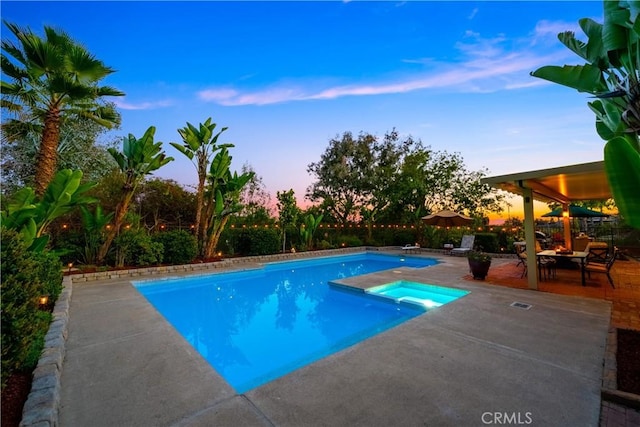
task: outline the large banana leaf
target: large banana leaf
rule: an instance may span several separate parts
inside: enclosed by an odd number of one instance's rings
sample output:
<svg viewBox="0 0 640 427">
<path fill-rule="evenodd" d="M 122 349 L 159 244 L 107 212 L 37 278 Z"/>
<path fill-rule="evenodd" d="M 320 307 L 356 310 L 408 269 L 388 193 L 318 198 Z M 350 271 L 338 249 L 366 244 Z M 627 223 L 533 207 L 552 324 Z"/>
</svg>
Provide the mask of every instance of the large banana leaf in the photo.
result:
<svg viewBox="0 0 640 427">
<path fill-rule="evenodd" d="M 77 206 L 95 202 L 95 198 L 87 197 L 84 193 L 95 185 L 94 183 L 81 184 L 82 171 L 73 171 L 66 169 L 58 172 L 48 186 L 42 199 L 37 201 L 33 189 L 27 187 L 17 192 L 9 202 L 7 210 L 2 212 L 2 225 L 8 228 L 18 230 L 29 249 L 35 251 L 43 250 L 50 238 L 45 234 L 47 228 L 53 220 L 69 212 Z"/>
<path fill-rule="evenodd" d="M 600 69 L 590 64 L 571 66 L 567 65 L 561 66 L 544 66 L 531 73 L 532 76 L 540 78 L 565 86 L 578 90 L 580 92 L 585 92 L 593 94 L 598 94 L 606 92 L 608 90 L 605 79 L 603 77 Z"/>
<path fill-rule="evenodd" d="M 580 26 L 589 39 L 586 43 L 577 40 L 572 32 L 566 32 L 559 34 L 560 41 L 571 50 L 588 62 L 583 65 L 547 66 L 534 71 L 531 75 L 584 92 L 596 95 L 599 99 L 588 103 L 589 107 L 596 115 L 596 129 L 599 136 L 607 141 L 604 151 L 605 156 L 605 168 L 614 199 L 621 214 L 630 225 L 640 229 L 640 145 L 638 135 L 640 116 L 637 105 L 640 69 L 640 24 L 637 18 L 640 11 L 640 1 L 603 1 L 604 13 L 604 21 L 601 25 L 587 18 L 580 20 Z"/>
<path fill-rule="evenodd" d="M 633 227 L 640 229 L 640 153 L 634 149 L 628 141 L 622 137 L 615 137 L 606 143 L 604 151 L 605 165 L 606 174 L 617 206 L 621 214 L 627 223 Z"/>
</svg>

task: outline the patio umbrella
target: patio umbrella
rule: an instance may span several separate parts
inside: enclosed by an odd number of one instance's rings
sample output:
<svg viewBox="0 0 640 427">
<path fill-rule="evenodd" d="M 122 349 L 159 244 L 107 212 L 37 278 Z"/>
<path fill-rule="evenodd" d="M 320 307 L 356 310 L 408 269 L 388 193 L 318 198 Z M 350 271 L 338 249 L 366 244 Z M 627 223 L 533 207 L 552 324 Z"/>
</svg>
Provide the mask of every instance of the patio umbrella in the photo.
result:
<svg viewBox="0 0 640 427">
<path fill-rule="evenodd" d="M 607 217 L 610 215 L 604 213 L 592 210 L 578 206 L 574 205 L 569 205 L 569 217 L 578 218 L 601 217 Z M 562 217 L 563 211 L 562 207 L 559 207 L 541 216 L 544 217 Z"/>
<path fill-rule="evenodd" d="M 444 210 L 439 212 L 422 217 L 425 224 L 430 225 L 445 227 L 463 226 L 472 225 L 473 219 L 467 216 L 454 212 L 450 210 Z"/>
</svg>

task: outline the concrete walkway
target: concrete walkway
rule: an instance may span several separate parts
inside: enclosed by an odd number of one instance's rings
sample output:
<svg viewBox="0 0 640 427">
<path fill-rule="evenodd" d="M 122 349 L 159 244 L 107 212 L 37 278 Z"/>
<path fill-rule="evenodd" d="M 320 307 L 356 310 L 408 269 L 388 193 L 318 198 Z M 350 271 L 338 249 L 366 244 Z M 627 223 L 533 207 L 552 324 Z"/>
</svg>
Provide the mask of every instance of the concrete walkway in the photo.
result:
<svg viewBox="0 0 640 427">
<path fill-rule="evenodd" d="M 466 289 L 472 292 L 459 300 L 419 316 L 392 329 L 239 396 L 165 320 L 126 279 L 108 280 L 74 285 L 69 315 L 69 330 L 61 381 L 60 425 L 65 426 L 387 426 L 475 426 L 512 423 L 551 426 L 598 426 L 603 358 L 612 305 L 605 301 L 493 286 L 462 280 L 468 269 L 465 258 L 443 257 L 440 265 L 418 270 L 402 269 L 349 279 L 344 282 L 354 286 L 375 285 L 402 279 Z M 527 310 L 509 305 L 516 301 L 533 305 Z M 513 260 L 494 259 L 494 265 Z"/>
</svg>

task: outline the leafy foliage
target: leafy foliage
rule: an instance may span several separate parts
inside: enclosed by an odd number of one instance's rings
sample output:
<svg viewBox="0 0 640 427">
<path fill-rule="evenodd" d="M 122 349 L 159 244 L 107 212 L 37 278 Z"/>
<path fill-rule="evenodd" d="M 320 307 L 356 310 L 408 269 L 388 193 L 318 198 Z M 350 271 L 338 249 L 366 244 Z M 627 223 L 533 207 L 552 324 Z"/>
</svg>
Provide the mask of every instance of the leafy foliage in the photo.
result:
<svg viewBox="0 0 640 427">
<path fill-rule="evenodd" d="M 287 191 L 277 192 L 277 199 L 278 201 L 277 206 L 279 214 L 279 224 L 282 231 L 282 252 L 285 252 L 286 244 L 286 230 L 288 226 L 296 226 L 297 219 L 300 212 L 299 208 L 297 207 L 295 195 L 293 188 Z"/>
<path fill-rule="evenodd" d="M 120 118 L 113 106 L 103 100 L 109 96 L 124 96 L 122 92 L 108 86 L 100 86 L 100 81 L 114 72 L 64 32 L 45 26 L 43 39 L 28 28 L 24 29 L 14 24 L 4 22 L 17 43 L 8 39 L 2 41 L 2 71 L 6 78 L 1 81 L 2 105 L 8 118 L 2 125 L 3 133 L 11 140 L 16 140 L 34 131 L 41 135 L 36 165 L 35 190 L 37 194 L 42 195 L 57 170 L 57 151 L 60 138 L 61 123 L 70 118 L 86 117 L 102 126 L 109 127 L 119 124 Z"/>
<path fill-rule="evenodd" d="M 218 137 L 229 128 L 223 127 L 219 132 L 215 133 L 215 129 L 218 124 L 212 122 L 212 118 L 208 118 L 204 123 L 200 123 L 198 127 L 187 122 L 186 127 L 177 130 L 183 140 L 183 144 L 171 142 L 170 144 L 193 162 L 196 168 L 198 177 L 198 183 L 196 195 L 197 199 L 197 203 L 195 219 L 195 227 L 199 248 L 204 251 L 206 234 L 206 227 L 202 218 L 204 214 L 205 186 L 209 166 L 216 151 L 234 146 L 230 144 L 217 145 Z"/>
<path fill-rule="evenodd" d="M 194 194 L 186 190 L 173 180 L 167 180 L 158 178 L 154 178 L 146 181 L 140 186 L 134 197 L 137 211 L 139 212 L 145 225 L 150 229 L 159 232 L 164 224 L 180 227 L 193 225 L 195 220 L 196 204 L 196 198 Z"/>
<path fill-rule="evenodd" d="M 369 134 L 360 134 L 356 140 L 350 132 L 343 133 L 342 139 L 333 139 L 319 162 L 310 164 L 307 169 L 318 179 L 307 191 L 307 197 L 312 201 L 321 201 L 328 215 L 342 224 L 362 218 L 368 226 L 370 238 L 372 224 L 380 220 L 418 224 L 422 216 L 438 210 L 449 209 L 461 212 L 466 211 L 473 215 L 487 210 L 500 212 L 502 196 L 480 181 L 487 171 L 468 171 L 460 155 L 434 151 L 409 137 L 401 141 L 395 130 L 385 135 L 382 141 Z"/>
<path fill-rule="evenodd" d="M 62 264 L 53 254 L 46 252 L 41 253 L 30 251 L 21 237 L 16 231 L 2 228 L 1 264 L 1 318 L 2 340 L 1 346 L 2 360 L 2 382 L 3 386 L 9 375 L 16 370 L 32 367 L 27 365 L 30 354 L 38 351 L 36 347 L 46 332 L 51 318 L 38 310 L 39 297 L 46 295 L 54 303 L 61 290 L 62 278 Z"/>
<path fill-rule="evenodd" d="M 341 235 L 337 237 L 337 241 L 340 247 L 355 247 L 362 246 L 363 244 L 362 240 L 356 236 L 352 235 Z"/>
<path fill-rule="evenodd" d="M 98 182 L 115 167 L 115 163 L 107 151 L 107 147 L 112 147 L 116 142 L 99 137 L 105 135 L 106 130 L 91 120 L 81 117 L 74 120 L 66 120 L 61 123 L 60 134 L 60 140 L 57 150 L 58 161 L 57 165 L 58 169 L 82 170 L 84 181 Z M 9 135 L 4 135 L 3 142 L 1 163 L 3 182 L 3 194 L 11 194 L 24 186 L 34 187 L 36 165 L 34 161 L 37 157 L 40 143 L 41 132 L 31 131 L 25 135 L 13 135 L 13 139 L 9 139 Z"/>
<path fill-rule="evenodd" d="M 578 41 L 573 32 L 568 31 L 558 34 L 559 41 L 585 61 L 584 65 L 544 66 L 530 74 L 534 76 L 593 95 L 597 99 L 587 104 L 596 116 L 596 130 L 601 138 L 607 141 L 604 150 L 605 170 L 616 204 L 625 221 L 634 227 L 640 228 L 640 154 L 640 23 L 637 19 L 640 9 L 637 2 L 604 1 L 604 23 L 600 24 L 588 18 L 579 19 L 579 25 L 588 38 L 587 42 Z"/>
<path fill-rule="evenodd" d="M 242 167 L 241 173 L 252 173 L 253 177 L 243 189 L 240 195 L 240 202 L 242 206 L 242 210 L 239 214 L 244 217 L 246 222 L 253 223 L 268 223 L 272 221 L 272 207 L 271 198 L 261 177 L 257 175 L 252 166 L 246 163 Z"/>
<path fill-rule="evenodd" d="M 162 148 L 162 142 L 154 142 L 155 127 L 150 126 L 141 138 L 137 139 L 134 135 L 130 134 L 124 139 L 122 152 L 112 148 L 108 150 L 118 165 L 125 177 L 122 189 L 121 198 L 116 208 L 114 219 L 114 226 L 108 233 L 97 255 L 97 263 L 102 263 L 106 256 L 111 244 L 119 232 L 127 213 L 133 197 L 138 187 L 143 181 L 146 175 L 150 174 L 172 161 L 173 157 L 167 157 Z"/>
<path fill-rule="evenodd" d="M 467 258 L 470 260 L 480 262 L 490 262 L 492 258 L 490 254 L 484 252 L 478 251 L 469 251 L 467 254 Z"/>
<path fill-rule="evenodd" d="M 474 246 L 484 252 L 496 253 L 500 252 L 500 247 L 497 233 L 475 233 Z"/>
<path fill-rule="evenodd" d="M 163 263 L 178 265 L 189 263 L 195 259 L 197 255 L 197 239 L 191 234 L 184 230 L 172 230 L 170 231 L 157 233 L 152 236 L 152 240 L 162 244 L 163 248 Z"/>
<path fill-rule="evenodd" d="M 115 251 L 115 263 L 117 267 L 128 266 L 143 266 L 160 264 L 163 260 L 163 244 L 153 240 L 149 234 L 143 229 L 131 229 L 124 231 L 118 235 L 114 241 Z"/>
<path fill-rule="evenodd" d="M 93 198 L 86 196 L 86 192 L 93 187 L 92 183 L 81 184 L 82 176 L 82 171 L 73 171 L 66 169 L 57 173 L 47 188 L 41 200 L 37 198 L 33 189 L 29 187 L 25 187 L 14 194 L 7 205 L 6 210 L 2 210 L 2 225 L 7 228 L 17 230 L 21 235 L 30 250 L 39 251 L 44 249 L 49 239 L 46 233 L 47 227 L 57 218 L 68 213 L 76 207 L 95 202 Z"/>
<path fill-rule="evenodd" d="M 96 264 L 98 252 L 101 245 L 104 241 L 106 227 L 113 217 L 113 213 L 105 214 L 100 205 L 96 205 L 95 210 L 92 212 L 87 208 L 83 206 L 80 208 L 84 234 L 84 247 L 82 255 L 83 259 L 86 264 Z"/>
<path fill-rule="evenodd" d="M 236 241 L 236 250 L 238 254 L 245 256 L 266 255 L 278 253 L 280 244 L 280 236 L 278 230 L 271 228 L 247 228 L 239 231 Z"/>
<path fill-rule="evenodd" d="M 209 181 L 206 194 L 207 200 L 203 222 L 207 238 L 204 252 L 205 258 L 212 258 L 221 235 L 231 215 L 241 211 L 242 206 L 239 202 L 240 194 L 243 188 L 253 178 L 253 172 L 246 172 L 239 175 L 235 171 L 232 175 L 230 168 L 232 157 L 225 146 L 218 151 L 211 164 L 208 177 Z"/>
<path fill-rule="evenodd" d="M 323 218 L 322 214 L 316 217 L 311 213 L 304 215 L 303 222 L 300 227 L 300 235 L 303 242 L 307 250 L 313 249 L 313 237 L 315 233 Z"/>
</svg>

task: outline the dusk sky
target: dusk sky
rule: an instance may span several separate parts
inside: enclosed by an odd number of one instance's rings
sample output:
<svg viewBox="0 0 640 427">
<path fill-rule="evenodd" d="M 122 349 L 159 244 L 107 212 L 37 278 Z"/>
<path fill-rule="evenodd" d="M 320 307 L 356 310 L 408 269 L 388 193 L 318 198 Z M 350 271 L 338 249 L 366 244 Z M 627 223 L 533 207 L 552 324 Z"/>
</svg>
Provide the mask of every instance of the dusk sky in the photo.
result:
<svg viewBox="0 0 640 427">
<path fill-rule="evenodd" d="M 210 117 L 221 127 L 229 127 L 218 142 L 234 143 L 232 168 L 239 171 L 246 162 L 261 176 L 274 201 L 276 191 L 293 189 L 301 204 L 312 179 L 306 171 L 308 164 L 318 161 L 332 139 L 347 131 L 382 136 L 395 127 L 402 137 L 409 135 L 437 151 L 460 152 L 469 170 L 488 169 L 490 176 L 602 160 L 604 143 L 595 132 L 594 117 L 587 105 L 589 96 L 531 77 L 528 73 L 544 65 L 583 64 L 582 60 L 557 41 L 557 32 L 572 30 L 585 41 L 577 21 L 586 16 L 602 23 L 602 3 L 598 1 L 487 2 L 483 1 L 324 2 L 19 2 L 1 1 L 1 19 L 30 28 L 41 36 L 44 25 L 63 29 L 105 63 L 118 71 L 103 82 L 126 93 L 126 97 L 115 100 L 123 119 L 118 135 L 133 134 L 139 138 L 152 125 L 157 127 L 156 140 L 164 142 L 166 152 L 176 159 L 157 174 L 189 186 L 196 183 L 195 167 L 167 143 L 182 142 L 176 130 L 189 122 L 196 125 Z M 10 36 L 3 25 L 2 38 Z"/>
</svg>

